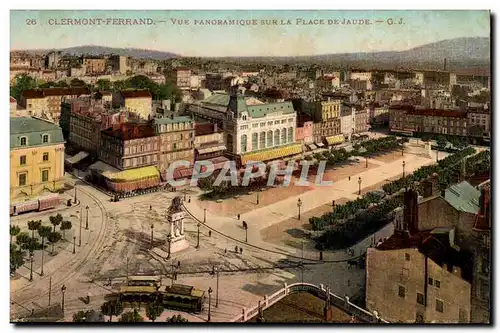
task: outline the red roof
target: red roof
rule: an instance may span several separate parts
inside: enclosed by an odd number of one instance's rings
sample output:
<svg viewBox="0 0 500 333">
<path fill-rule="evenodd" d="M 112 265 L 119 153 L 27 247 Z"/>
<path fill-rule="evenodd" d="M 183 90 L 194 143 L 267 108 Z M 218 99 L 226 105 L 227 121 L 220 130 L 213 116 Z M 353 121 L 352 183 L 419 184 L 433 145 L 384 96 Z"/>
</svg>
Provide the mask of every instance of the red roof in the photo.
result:
<svg viewBox="0 0 500 333">
<path fill-rule="evenodd" d="M 210 123 L 202 123 L 198 124 L 199 123 L 195 124 L 195 135 L 198 136 L 206 135 L 216 133 L 214 124 Z M 221 132 L 221 130 L 219 128 L 217 132 Z"/>
<path fill-rule="evenodd" d="M 137 98 L 152 97 L 151 92 L 150 94 L 149 90 L 123 90 L 122 92 L 121 90 L 121 95 L 125 98 Z"/>
<path fill-rule="evenodd" d="M 35 89 L 27 90 L 23 91 L 23 98 L 43 98 L 47 96 L 52 96 L 83 95 L 90 94 L 90 90 L 86 87 L 76 87 L 72 88 L 53 88 Z"/>
<path fill-rule="evenodd" d="M 155 136 L 155 132 L 153 128 L 150 123 L 123 123 L 120 127 L 115 129 L 111 128 L 103 131 L 103 133 L 123 140 L 129 140 L 138 139 Z"/>
</svg>

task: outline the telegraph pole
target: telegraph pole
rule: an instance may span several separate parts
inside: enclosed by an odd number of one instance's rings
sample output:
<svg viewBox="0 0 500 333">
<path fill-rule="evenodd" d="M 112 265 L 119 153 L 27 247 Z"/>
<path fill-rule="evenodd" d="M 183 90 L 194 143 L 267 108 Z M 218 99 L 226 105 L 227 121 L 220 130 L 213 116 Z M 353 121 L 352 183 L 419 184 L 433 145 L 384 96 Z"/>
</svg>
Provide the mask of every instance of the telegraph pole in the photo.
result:
<svg viewBox="0 0 500 333">
<path fill-rule="evenodd" d="M 86 224 L 85 229 L 88 230 L 89 228 L 89 207 L 87 204 L 86 209 Z"/>
<path fill-rule="evenodd" d="M 80 209 L 80 217 L 79 221 L 80 219 L 79 234 L 79 247 L 81 247 L 81 243 L 82 227 L 82 212 Z"/>
<path fill-rule="evenodd" d="M 48 302 L 49 307 L 51 303 L 51 289 L 52 285 L 51 280 L 51 276 L 49 279 L 49 293 L 48 298 L 49 296 Z"/>
<path fill-rule="evenodd" d="M 215 271 L 216 269 L 216 280 L 217 278 L 216 285 L 216 300 L 215 307 L 218 307 L 218 302 L 219 298 L 218 298 L 219 282 L 219 269 L 216 268 Z"/>
</svg>

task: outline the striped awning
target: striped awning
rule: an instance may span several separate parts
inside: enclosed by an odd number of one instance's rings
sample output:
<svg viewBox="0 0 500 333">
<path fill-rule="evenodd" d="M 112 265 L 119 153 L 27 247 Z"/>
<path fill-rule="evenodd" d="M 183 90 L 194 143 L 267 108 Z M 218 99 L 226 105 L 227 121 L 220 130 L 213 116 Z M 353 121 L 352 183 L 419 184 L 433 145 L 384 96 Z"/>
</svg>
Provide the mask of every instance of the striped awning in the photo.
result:
<svg viewBox="0 0 500 333">
<path fill-rule="evenodd" d="M 174 180 L 191 177 L 193 173 L 193 168 L 191 167 L 187 167 L 189 168 L 183 167 L 185 168 L 176 168 L 178 169 L 174 170 L 173 175 Z M 204 171 L 202 167 L 200 171 L 202 172 Z"/>
<path fill-rule="evenodd" d="M 225 145 L 216 145 L 218 146 L 214 146 L 205 148 L 201 148 L 197 149 L 198 153 L 201 154 L 205 154 L 214 152 L 218 151 L 222 151 L 227 149 Z"/>
<path fill-rule="evenodd" d="M 103 172 L 102 175 L 110 180 L 114 182 L 122 182 L 137 181 L 150 178 L 160 177 L 158 169 L 154 166 L 148 166 L 146 167 L 136 168 L 115 173 L 107 171 Z"/>
<path fill-rule="evenodd" d="M 328 145 L 332 145 L 341 143 L 345 141 L 345 137 L 342 135 L 337 135 L 335 136 L 331 136 L 326 138 Z"/>
<path fill-rule="evenodd" d="M 247 154 L 241 155 L 241 163 L 244 165 L 250 162 L 260 162 L 272 160 L 302 153 L 302 144 L 292 144 L 285 146 L 279 147 L 253 152 Z"/>
</svg>

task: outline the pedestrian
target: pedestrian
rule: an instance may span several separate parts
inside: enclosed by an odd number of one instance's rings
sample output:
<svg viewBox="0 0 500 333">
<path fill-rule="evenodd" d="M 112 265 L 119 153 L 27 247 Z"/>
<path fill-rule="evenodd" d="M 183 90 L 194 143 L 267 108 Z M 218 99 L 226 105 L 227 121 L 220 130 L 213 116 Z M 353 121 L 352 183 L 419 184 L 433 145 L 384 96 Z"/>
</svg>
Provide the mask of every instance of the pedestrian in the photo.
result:
<svg viewBox="0 0 500 333">
<path fill-rule="evenodd" d="M 240 249 L 240 254 L 242 254 L 243 250 L 240 246 L 239 251 Z"/>
<path fill-rule="evenodd" d="M 152 210 L 152 205 L 150 205 L 150 210 Z"/>
<path fill-rule="evenodd" d="M 210 229 L 208 233 L 209 235 L 210 238 L 212 233 Z"/>
<path fill-rule="evenodd" d="M 348 278 L 347 283 L 347 285 L 350 286 L 350 280 Z"/>
<path fill-rule="evenodd" d="M 189 204 L 191 201 L 191 197 L 189 195 L 188 202 Z"/>
<path fill-rule="evenodd" d="M 224 253 L 227 254 L 227 248 L 225 248 Z"/>
<path fill-rule="evenodd" d="M 235 246 L 235 253 L 238 253 L 238 246 Z"/>
<path fill-rule="evenodd" d="M 323 253 L 324 252 L 320 251 L 320 260 L 323 260 Z"/>
<path fill-rule="evenodd" d="M 181 264 L 179 260 L 177 263 L 177 268 L 181 268 L 180 267 Z"/>
<path fill-rule="evenodd" d="M 238 220 L 240 220 L 240 214 L 238 214 L 237 217 Z"/>
<path fill-rule="evenodd" d="M 90 304 L 90 295 L 91 297 L 90 292 L 87 292 L 87 298 L 86 303 L 89 304 Z"/>
<path fill-rule="evenodd" d="M 349 176 L 348 178 L 349 182 L 351 180 L 351 176 Z"/>
</svg>

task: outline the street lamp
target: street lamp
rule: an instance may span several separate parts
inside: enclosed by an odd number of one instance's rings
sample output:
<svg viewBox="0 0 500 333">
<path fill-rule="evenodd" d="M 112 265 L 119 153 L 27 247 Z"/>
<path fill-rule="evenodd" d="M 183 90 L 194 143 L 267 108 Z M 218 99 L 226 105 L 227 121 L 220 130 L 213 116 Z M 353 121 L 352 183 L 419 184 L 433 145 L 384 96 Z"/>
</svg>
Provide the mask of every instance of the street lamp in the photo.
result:
<svg viewBox="0 0 500 333">
<path fill-rule="evenodd" d="M 243 226 L 245 230 L 245 242 L 248 242 L 248 226 L 246 222 L 244 220 L 243 222 Z"/>
<path fill-rule="evenodd" d="M 79 247 L 81 247 L 81 243 L 82 227 L 82 211 L 80 211 L 79 214 L 79 223 L 80 221 L 79 230 Z"/>
<path fill-rule="evenodd" d="M 204 223 L 206 223 L 206 208 L 204 208 Z"/>
<path fill-rule="evenodd" d="M 358 179 L 359 188 L 358 195 L 361 195 L 361 186 L 362 180 L 360 176 Z"/>
<path fill-rule="evenodd" d="M 89 207 L 87 204 L 86 209 L 86 224 L 85 229 L 88 230 L 89 228 Z"/>
<path fill-rule="evenodd" d="M 197 223 L 197 243 L 196 248 L 199 248 L 200 240 L 200 223 Z"/>
<path fill-rule="evenodd" d="M 368 157 L 365 158 L 366 164 L 366 168 L 368 168 Z"/>
<path fill-rule="evenodd" d="M 168 249 L 168 254 L 167 259 L 170 259 L 171 253 L 171 244 L 172 238 L 171 234 L 169 234 L 167 235 Z"/>
<path fill-rule="evenodd" d="M 75 254 L 76 250 L 76 236 L 74 236 L 73 239 L 74 240 L 73 245 L 73 254 Z"/>
<path fill-rule="evenodd" d="M 402 147 L 402 156 L 404 156 L 404 142 L 401 143 Z"/>
<path fill-rule="evenodd" d="M 62 297 L 62 301 L 61 305 L 62 311 L 64 314 L 64 310 L 65 296 L 66 286 L 63 284 L 62 288 L 61 286 Z"/>
<path fill-rule="evenodd" d="M 405 176 L 405 161 L 402 162 L 403 170 L 403 179 Z"/>
<path fill-rule="evenodd" d="M 216 300 L 215 307 L 218 307 L 218 299 L 219 281 L 219 269 L 214 266 L 213 265 L 212 274 L 212 275 L 216 275 Z"/>
<path fill-rule="evenodd" d="M 74 192 L 74 202 L 76 205 L 77 199 L 77 187 L 75 183 Z"/>
<path fill-rule="evenodd" d="M 151 249 L 153 249 L 154 232 L 154 224 L 152 221 L 151 226 Z"/>
<path fill-rule="evenodd" d="M 208 318 L 208 322 L 212 321 L 211 320 L 211 297 L 212 289 L 210 286 L 208 290 L 209 298 L 209 305 Z"/>
<path fill-rule="evenodd" d="M 256 193 L 256 204 L 259 205 L 259 196 L 260 192 L 258 190 Z"/>
<path fill-rule="evenodd" d="M 29 259 L 30 257 L 30 277 L 29 281 L 32 281 L 33 279 L 33 263 L 34 259 L 33 256 L 34 258 L 33 252 L 34 251 L 30 250 Z"/>
<path fill-rule="evenodd" d="M 302 203 L 301 199 L 299 198 L 297 202 L 298 212 L 298 220 L 300 220 L 300 216 Z"/>
</svg>

